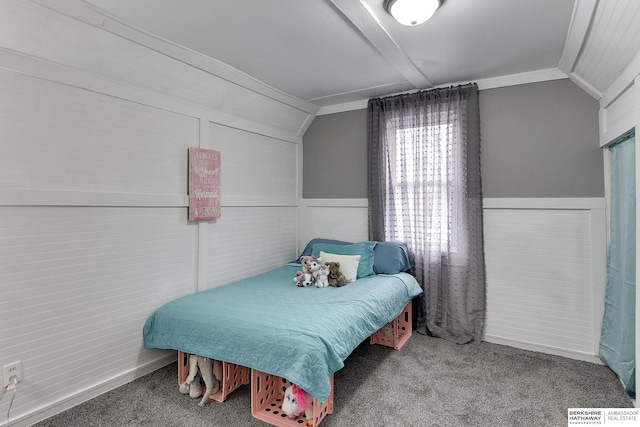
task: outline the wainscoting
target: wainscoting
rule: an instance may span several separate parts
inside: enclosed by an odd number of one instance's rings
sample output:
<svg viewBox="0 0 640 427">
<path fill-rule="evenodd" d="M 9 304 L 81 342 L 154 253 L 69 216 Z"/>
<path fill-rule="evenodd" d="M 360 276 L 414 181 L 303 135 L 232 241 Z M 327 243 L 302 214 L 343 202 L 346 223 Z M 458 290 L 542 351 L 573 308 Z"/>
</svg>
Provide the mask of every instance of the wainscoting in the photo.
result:
<svg viewBox="0 0 640 427">
<path fill-rule="evenodd" d="M 487 321 L 485 331 L 486 341 L 583 360 L 598 362 L 597 356 L 603 310 L 606 275 L 606 235 L 605 202 L 604 198 L 514 198 L 494 199 L 484 199 L 485 258 L 487 281 Z M 354 241 L 367 239 L 367 199 L 305 199 L 302 204 L 301 246 L 314 236 Z"/>
<path fill-rule="evenodd" d="M 484 205 L 485 255 L 487 282 L 487 321 L 485 331 L 486 341 L 596 362 L 604 305 L 604 293 L 606 278 L 606 227 L 604 198 L 575 199 L 485 199 Z"/>
</svg>

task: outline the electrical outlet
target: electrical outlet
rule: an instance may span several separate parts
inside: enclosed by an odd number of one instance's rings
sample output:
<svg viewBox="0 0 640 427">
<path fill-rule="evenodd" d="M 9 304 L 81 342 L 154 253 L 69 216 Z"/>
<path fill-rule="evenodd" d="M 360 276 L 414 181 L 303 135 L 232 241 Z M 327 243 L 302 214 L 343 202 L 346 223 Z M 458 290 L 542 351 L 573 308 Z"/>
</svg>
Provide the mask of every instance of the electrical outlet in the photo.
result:
<svg viewBox="0 0 640 427">
<path fill-rule="evenodd" d="M 17 361 L 12 363 L 11 363 L 4 366 L 3 369 L 4 387 L 6 387 L 12 382 L 11 379 L 15 374 L 18 382 L 22 381 L 22 370 L 21 361 Z"/>
</svg>

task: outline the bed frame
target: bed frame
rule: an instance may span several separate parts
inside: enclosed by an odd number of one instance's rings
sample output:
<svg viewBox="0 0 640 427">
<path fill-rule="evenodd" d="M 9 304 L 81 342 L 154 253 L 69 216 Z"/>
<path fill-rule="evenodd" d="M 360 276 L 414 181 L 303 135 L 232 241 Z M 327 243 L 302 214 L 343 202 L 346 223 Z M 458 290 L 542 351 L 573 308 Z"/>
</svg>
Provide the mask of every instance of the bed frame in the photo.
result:
<svg viewBox="0 0 640 427">
<path fill-rule="evenodd" d="M 251 384 L 251 409 L 253 417 L 276 426 L 300 426 L 304 417 L 293 420 L 289 419 L 282 411 L 281 407 L 285 389 L 291 384 L 287 379 L 235 364 L 222 361 L 223 378 L 219 390 L 209 397 L 219 402 L 224 402 L 228 395 L 243 385 Z M 369 341 L 371 345 L 376 344 L 394 348 L 399 351 L 406 343 L 412 335 L 412 302 L 410 301 L 396 318 L 384 326 L 370 337 Z M 327 401 L 323 403 L 313 397 L 313 426 L 318 426 L 323 419 L 334 411 L 334 383 L 332 374 L 330 378 L 331 386 L 331 392 Z M 189 368 L 189 354 L 178 350 L 178 384 L 182 384 L 187 379 Z"/>
</svg>

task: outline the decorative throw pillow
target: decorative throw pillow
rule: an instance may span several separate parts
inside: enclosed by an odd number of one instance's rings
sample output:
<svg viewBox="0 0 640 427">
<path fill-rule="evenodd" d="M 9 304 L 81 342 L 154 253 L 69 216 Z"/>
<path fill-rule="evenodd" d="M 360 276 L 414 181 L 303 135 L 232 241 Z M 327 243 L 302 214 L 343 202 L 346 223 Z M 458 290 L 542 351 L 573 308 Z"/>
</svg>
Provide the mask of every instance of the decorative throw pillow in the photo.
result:
<svg viewBox="0 0 640 427">
<path fill-rule="evenodd" d="M 358 276 L 357 275 L 359 262 L 361 257 L 360 255 L 344 255 L 328 253 L 320 250 L 319 255 L 322 263 L 329 262 L 340 262 L 340 270 L 345 277 L 346 282 L 352 282 L 356 280 Z"/>
<path fill-rule="evenodd" d="M 378 242 L 374 249 L 375 258 L 373 267 L 376 274 L 394 274 L 410 270 L 411 267 L 408 250 L 406 243 L 397 241 L 393 241 L 389 242 Z"/>
<path fill-rule="evenodd" d="M 315 244 L 322 243 L 342 245 L 348 245 L 353 243 L 349 242 L 331 239 L 321 238 L 313 238 L 308 242 L 303 251 L 300 255 L 297 260 L 299 261 L 304 256 L 311 256 L 313 251 L 313 245 Z M 314 256 L 318 256 L 317 251 Z"/>
<path fill-rule="evenodd" d="M 378 242 L 372 241 L 363 241 L 358 243 L 348 244 L 340 244 L 318 243 L 314 244 L 313 247 L 312 254 L 318 256 L 320 251 L 340 255 L 360 255 L 357 277 L 360 278 L 376 274 L 373 267 L 374 263 L 374 248 Z"/>
</svg>

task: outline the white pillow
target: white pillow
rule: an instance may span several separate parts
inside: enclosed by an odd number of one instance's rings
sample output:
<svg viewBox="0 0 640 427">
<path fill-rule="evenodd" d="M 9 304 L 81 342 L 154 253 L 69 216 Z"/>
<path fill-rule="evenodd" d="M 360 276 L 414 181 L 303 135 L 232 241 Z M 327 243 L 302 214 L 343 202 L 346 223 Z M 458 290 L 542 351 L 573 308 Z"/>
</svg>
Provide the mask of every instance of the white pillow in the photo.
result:
<svg viewBox="0 0 640 427">
<path fill-rule="evenodd" d="M 346 282 L 354 282 L 357 278 L 358 266 L 360 261 L 361 255 L 342 255 L 327 253 L 320 250 L 319 256 L 322 263 L 329 262 L 339 262 L 340 264 L 339 270 L 345 277 Z"/>
</svg>

